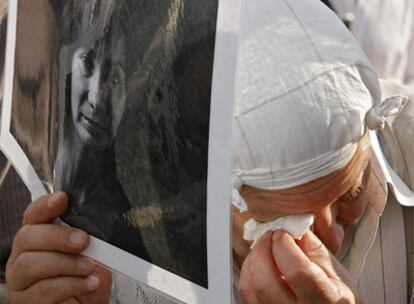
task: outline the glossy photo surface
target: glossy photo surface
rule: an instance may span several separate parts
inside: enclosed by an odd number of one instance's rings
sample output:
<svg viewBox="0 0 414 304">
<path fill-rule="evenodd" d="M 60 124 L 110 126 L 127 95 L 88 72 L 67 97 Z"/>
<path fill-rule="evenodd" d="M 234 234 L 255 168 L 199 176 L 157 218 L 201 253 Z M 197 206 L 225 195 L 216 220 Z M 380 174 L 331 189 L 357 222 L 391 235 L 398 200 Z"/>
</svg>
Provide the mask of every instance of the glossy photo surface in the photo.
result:
<svg viewBox="0 0 414 304">
<path fill-rule="evenodd" d="M 211 86 L 218 1 L 200 1 L 173 0 L 160 2 L 148 1 L 68 1 L 56 4 L 54 8 L 57 22 L 59 91 L 58 140 L 55 173 L 55 188 L 67 192 L 70 197 L 70 206 L 63 218 L 69 224 L 84 229 L 96 237 L 203 287 L 207 287 L 207 248 L 206 229 L 207 175 Z"/>
</svg>

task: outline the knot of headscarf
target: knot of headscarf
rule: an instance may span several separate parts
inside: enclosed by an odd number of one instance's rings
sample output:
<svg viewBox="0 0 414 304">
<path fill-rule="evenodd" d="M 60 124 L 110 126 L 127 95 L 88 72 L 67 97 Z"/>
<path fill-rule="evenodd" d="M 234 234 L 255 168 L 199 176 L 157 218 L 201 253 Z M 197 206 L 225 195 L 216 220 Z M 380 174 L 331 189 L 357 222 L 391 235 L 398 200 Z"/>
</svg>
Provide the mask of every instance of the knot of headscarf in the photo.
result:
<svg viewBox="0 0 414 304">
<path fill-rule="evenodd" d="M 371 108 L 367 113 L 365 119 L 366 126 L 371 130 L 383 129 L 385 126 L 386 118 L 390 116 L 394 116 L 399 114 L 403 110 L 409 99 L 407 96 L 394 96 L 389 98 L 388 98 L 379 104 Z"/>
<path fill-rule="evenodd" d="M 310 160 L 282 170 L 259 168 L 248 170 L 233 170 L 233 177 L 232 202 L 242 213 L 248 209 L 247 204 L 241 196 L 239 191 L 243 184 L 262 189 L 271 190 L 285 189 L 299 185 L 325 175 L 325 173 L 334 171 L 343 168 L 353 156 L 356 150 L 356 143 L 350 143 L 339 150 L 331 152 Z M 409 98 L 405 96 L 393 96 L 372 107 L 365 115 L 365 126 L 371 130 L 380 130 L 384 128 L 387 117 L 395 116 L 402 112 L 404 108 L 409 101 Z"/>
<path fill-rule="evenodd" d="M 232 202 L 234 206 L 235 206 L 242 212 L 246 211 L 248 208 L 246 203 L 240 194 L 240 190 L 243 184 L 243 182 L 240 177 L 241 172 L 239 170 L 238 172 L 234 172 L 232 178 Z"/>
</svg>

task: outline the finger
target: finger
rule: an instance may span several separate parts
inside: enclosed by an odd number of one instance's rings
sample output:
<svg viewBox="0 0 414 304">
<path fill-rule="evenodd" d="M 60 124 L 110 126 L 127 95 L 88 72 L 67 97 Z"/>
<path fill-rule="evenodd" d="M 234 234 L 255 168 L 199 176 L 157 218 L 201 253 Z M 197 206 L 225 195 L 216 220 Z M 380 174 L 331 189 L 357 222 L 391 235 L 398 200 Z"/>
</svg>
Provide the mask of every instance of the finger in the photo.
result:
<svg viewBox="0 0 414 304">
<path fill-rule="evenodd" d="M 248 294 L 254 294 L 256 298 L 265 303 L 273 303 L 276 299 L 283 303 L 292 303 L 295 299 L 283 280 L 279 271 L 274 261 L 272 253 L 272 233 L 268 232 L 258 243 L 248 256 L 249 262 L 242 267 L 241 276 L 240 290 L 242 297 Z M 244 278 L 248 278 L 248 280 L 243 280 Z"/>
<path fill-rule="evenodd" d="M 93 275 L 96 276 L 100 279 L 100 284 L 98 289 L 91 293 L 85 296 L 77 297 L 78 301 L 83 304 L 94 303 L 108 303 L 111 294 L 112 280 L 112 275 L 111 271 L 104 267 L 98 264 L 94 270 Z"/>
<path fill-rule="evenodd" d="M 48 304 L 61 303 L 69 300 L 74 297 L 88 294 L 94 291 L 99 287 L 100 283 L 99 279 L 95 276 L 91 275 L 85 278 L 75 277 L 58 277 L 49 279 L 41 280 L 34 284 L 27 289 L 21 292 L 11 292 L 12 303 Z"/>
<path fill-rule="evenodd" d="M 22 290 L 27 288 L 38 280 L 61 276 L 87 276 L 94 270 L 95 262 L 90 258 L 79 255 L 71 255 L 54 252 L 46 252 L 31 251 L 27 252 L 24 252 L 18 256 L 14 264 L 11 266 L 10 273 L 7 278 L 7 283 L 10 289 L 17 290 Z"/>
<path fill-rule="evenodd" d="M 243 232 L 245 223 L 251 216 L 246 217 L 245 215 L 248 211 L 241 213 L 237 208 L 233 206 L 232 211 L 232 222 L 233 226 L 232 239 L 232 245 L 234 252 L 238 255 L 239 260 L 243 260 L 250 252 L 250 246 L 247 241 L 243 239 Z"/>
<path fill-rule="evenodd" d="M 22 253 L 26 251 L 56 251 L 64 253 L 79 253 L 87 248 L 89 241 L 89 236 L 81 230 L 74 228 L 61 226 L 53 224 L 38 224 L 36 225 L 26 225 L 21 228 L 16 235 L 13 245 L 11 254 L 8 263 L 13 264 L 15 259 Z"/>
<path fill-rule="evenodd" d="M 273 242 L 272 247 L 273 255 L 279 270 L 286 280 L 286 282 L 290 287 L 298 299 L 318 299 L 322 298 L 336 288 L 328 278 L 326 273 L 316 264 L 309 259 L 296 244 L 292 237 L 284 231 L 276 231 L 273 236 Z"/>
<path fill-rule="evenodd" d="M 66 194 L 62 192 L 58 192 L 43 196 L 38 199 L 30 204 L 27 208 L 23 216 L 23 224 L 35 224 L 52 222 L 56 218 L 63 213 L 67 206 L 68 202 L 68 198 Z"/>
<path fill-rule="evenodd" d="M 312 232 L 308 230 L 297 243 L 309 259 L 323 269 L 324 271 L 330 278 L 339 279 L 338 272 L 346 274 L 342 265 L 334 258 L 330 252 L 318 237 Z"/>
<path fill-rule="evenodd" d="M 281 274 L 274 260 L 272 252 L 272 234 L 270 231 L 254 248 L 251 253 L 251 277 L 254 282 L 255 289 L 259 291 L 259 299 L 264 300 L 272 300 L 276 299 L 283 300 L 282 303 L 288 303 L 294 300 L 293 295 L 281 276 Z"/>
<path fill-rule="evenodd" d="M 238 284 L 238 290 L 240 297 L 243 301 L 243 303 L 248 304 L 258 304 L 259 300 L 258 295 L 254 292 L 253 285 L 251 281 L 250 271 L 251 267 L 251 262 L 249 256 L 247 256 L 243 263 Z"/>
</svg>

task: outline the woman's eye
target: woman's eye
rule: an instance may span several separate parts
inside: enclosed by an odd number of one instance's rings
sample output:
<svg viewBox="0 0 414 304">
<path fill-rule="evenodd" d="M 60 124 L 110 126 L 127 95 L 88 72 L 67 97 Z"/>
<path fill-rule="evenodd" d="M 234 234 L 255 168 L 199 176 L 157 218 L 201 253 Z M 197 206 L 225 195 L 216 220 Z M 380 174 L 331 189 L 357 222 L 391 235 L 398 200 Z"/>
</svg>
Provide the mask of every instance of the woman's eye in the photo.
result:
<svg viewBox="0 0 414 304">
<path fill-rule="evenodd" d="M 92 59 L 87 55 L 89 54 L 84 54 L 79 58 L 81 58 L 84 71 L 86 76 L 89 77 L 92 75 L 94 67 Z"/>
<path fill-rule="evenodd" d="M 117 87 L 119 85 L 123 85 L 124 79 L 124 73 L 123 68 L 119 65 L 115 65 L 114 69 L 113 69 L 111 74 L 112 84 L 113 87 Z"/>
<path fill-rule="evenodd" d="M 362 192 L 364 189 L 363 185 L 361 185 L 355 188 L 352 188 L 346 192 L 343 196 L 341 196 L 340 200 L 343 201 L 351 201 L 359 197 Z"/>
<path fill-rule="evenodd" d="M 119 74 L 115 71 L 114 73 L 113 71 L 112 78 L 112 84 L 113 86 L 117 86 L 119 83 Z"/>
</svg>

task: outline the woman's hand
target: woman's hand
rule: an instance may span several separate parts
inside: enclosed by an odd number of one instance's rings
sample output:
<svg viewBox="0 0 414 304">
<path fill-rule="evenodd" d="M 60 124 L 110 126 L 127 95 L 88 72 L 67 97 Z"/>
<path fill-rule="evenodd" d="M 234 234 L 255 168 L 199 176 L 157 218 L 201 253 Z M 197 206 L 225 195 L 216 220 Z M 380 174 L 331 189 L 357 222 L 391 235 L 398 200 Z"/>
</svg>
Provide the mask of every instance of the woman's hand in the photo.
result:
<svg viewBox="0 0 414 304">
<path fill-rule="evenodd" d="M 62 214 L 67 207 L 68 199 L 64 193 L 54 193 L 56 194 L 43 196 L 29 205 L 24 215 L 23 226 L 16 235 L 12 248 L 11 254 L 6 267 L 6 280 L 9 291 L 10 300 L 12 304 L 45 304 L 54 303 L 79 304 L 108 303 L 111 286 L 111 272 L 96 264 L 92 259 L 79 255 L 89 245 L 89 236 L 84 232 L 78 229 L 53 224 L 54 219 Z"/>
<path fill-rule="evenodd" d="M 358 294 L 346 270 L 330 253 L 320 240 L 310 231 L 306 232 L 300 241 L 296 241 L 287 233 L 280 230 L 274 233 L 268 232 L 248 255 L 242 266 L 239 284 L 240 295 L 246 304 L 273 303 L 316 303 L 320 304 L 337 303 L 360 303 Z"/>
</svg>

